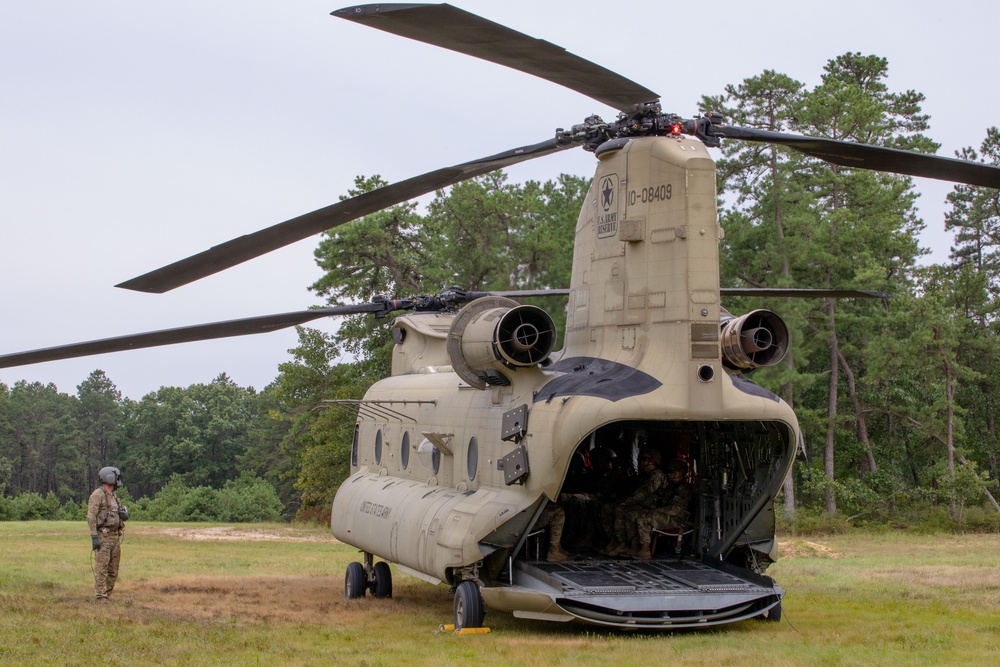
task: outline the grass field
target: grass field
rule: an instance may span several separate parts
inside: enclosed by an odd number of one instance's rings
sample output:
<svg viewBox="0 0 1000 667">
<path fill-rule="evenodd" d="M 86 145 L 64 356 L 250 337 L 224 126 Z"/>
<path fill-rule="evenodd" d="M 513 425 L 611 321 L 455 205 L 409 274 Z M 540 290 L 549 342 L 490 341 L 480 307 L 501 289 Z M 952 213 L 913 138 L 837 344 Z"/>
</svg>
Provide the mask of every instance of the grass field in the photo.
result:
<svg viewBox="0 0 1000 667">
<path fill-rule="evenodd" d="M 458 636 L 436 630 L 451 619 L 451 597 L 444 586 L 434 587 L 395 571 L 393 599 L 345 601 L 342 574 L 357 552 L 334 541 L 325 530 L 276 525 L 130 524 L 114 602 L 99 606 L 93 602 L 90 540 L 85 524 L 64 522 L 3 522 L 0 527 L 0 664 L 17 665 L 411 665 L 569 666 L 732 665 L 1000 665 L 1000 535 L 850 535 L 782 540 L 783 559 L 768 571 L 787 589 L 782 623 L 750 621 L 703 631 L 640 634 L 604 630 L 577 624 L 539 624 L 500 613 L 487 613 L 488 635 Z"/>
</svg>

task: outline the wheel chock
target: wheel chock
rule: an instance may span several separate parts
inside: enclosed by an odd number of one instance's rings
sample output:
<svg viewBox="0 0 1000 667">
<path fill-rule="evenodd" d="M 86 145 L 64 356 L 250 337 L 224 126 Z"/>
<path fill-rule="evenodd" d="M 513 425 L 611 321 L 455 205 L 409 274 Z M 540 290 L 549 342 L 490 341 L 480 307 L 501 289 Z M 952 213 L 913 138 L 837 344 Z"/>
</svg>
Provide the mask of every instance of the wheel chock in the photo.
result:
<svg viewBox="0 0 1000 667">
<path fill-rule="evenodd" d="M 454 624 L 441 624 L 435 634 L 438 634 L 444 632 L 451 632 L 458 635 L 482 635 L 491 633 L 491 629 L 487 627 L 471 628 L 463 628 L 456 631 Z"/>
</svg>

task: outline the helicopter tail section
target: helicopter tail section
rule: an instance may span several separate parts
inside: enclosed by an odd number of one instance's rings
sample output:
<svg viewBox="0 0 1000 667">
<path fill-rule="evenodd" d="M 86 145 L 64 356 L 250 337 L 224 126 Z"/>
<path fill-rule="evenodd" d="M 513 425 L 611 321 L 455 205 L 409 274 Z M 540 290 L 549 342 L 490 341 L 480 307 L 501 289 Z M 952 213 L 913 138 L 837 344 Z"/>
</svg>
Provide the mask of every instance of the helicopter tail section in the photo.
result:
<svg viewBox="0 0 1000 667">
<path fill-rule="evenodd" d="M 527 539 L 497 578 L 482 589 L 483 599 L 490 607 L 511 612 L 520 617 L 554 621 L 577 621 L 609 627 L 661 629 L 725 624 L 751 618 L 779 617 L 783 590 L 763 572 L 776 558 L 773 500 L 795 453 L 796 431 L 783 422 L 750 419 L 702 421 L 633 419 L 607 423 L 582 439 L 572 456 L 559 494 L 527 531 Z M 688 499 L 678 524 L 635 537 L 642 545 L 638 551 L 617 551 L 609 545 L 620 538 L 618 520 L 651 474 L 641 463 L 651 457 L 660 469 L 683 473 L 670 483 L 689 488 L 690 494 L 666 493 L 663 504 L 678 496 Z M 559 531 L 552 528 L 556 514 L 560 516 Z M 553 551 L 552 540 L 559 540 L 560 549 Z"/>
</svg>

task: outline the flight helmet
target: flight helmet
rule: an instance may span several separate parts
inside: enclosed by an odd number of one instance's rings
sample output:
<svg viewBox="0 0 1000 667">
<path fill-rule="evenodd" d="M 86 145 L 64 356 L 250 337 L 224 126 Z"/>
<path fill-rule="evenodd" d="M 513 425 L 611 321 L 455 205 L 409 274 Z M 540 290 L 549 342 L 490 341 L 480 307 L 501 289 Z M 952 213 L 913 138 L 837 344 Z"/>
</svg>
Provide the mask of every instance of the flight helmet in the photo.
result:
<svg viewBox="0 0 1000 667">
<path fill-rule="evenodd" d="M 101 469 L 98 474 L 101 482 L 112 485 L 116 488 L 120 488 L 122 484 L 121 479 L 121 473 L 118 468 L 109 466 Z"/>
</svg>

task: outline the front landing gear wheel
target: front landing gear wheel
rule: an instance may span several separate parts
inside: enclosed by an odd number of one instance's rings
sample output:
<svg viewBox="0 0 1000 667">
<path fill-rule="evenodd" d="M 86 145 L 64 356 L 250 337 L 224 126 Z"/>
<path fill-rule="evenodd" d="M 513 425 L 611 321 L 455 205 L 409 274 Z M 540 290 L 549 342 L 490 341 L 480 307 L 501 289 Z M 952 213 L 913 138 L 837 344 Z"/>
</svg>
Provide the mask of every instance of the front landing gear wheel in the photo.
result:
<svg viewBox="0 0 1000 667">
<path fill-rule="evenodd" d="M 367 577 L 363 564 L 356 562 L 351 562 L 347 568 L 345 576 L 345 598 L 350 599 L 356 599 L 365 597 L 367 586 Z"/>
<path fill-rule="evenodd" d="M 371 590 L 374 598 L 392 598 L 392 576 L 389 564 L 383 561 L 379 561 L 374 564 L 373 569 L 374 579 Z"/>
<path fill-rule="evenodd" d="M 484 617 L 484 610 L 483 601 L 477 584 L 472 581 L 463 581 L 456 590 L 454 601 L 454 626 L 457 631 L 465 628 L 481 628 Z"/>
</svg>

